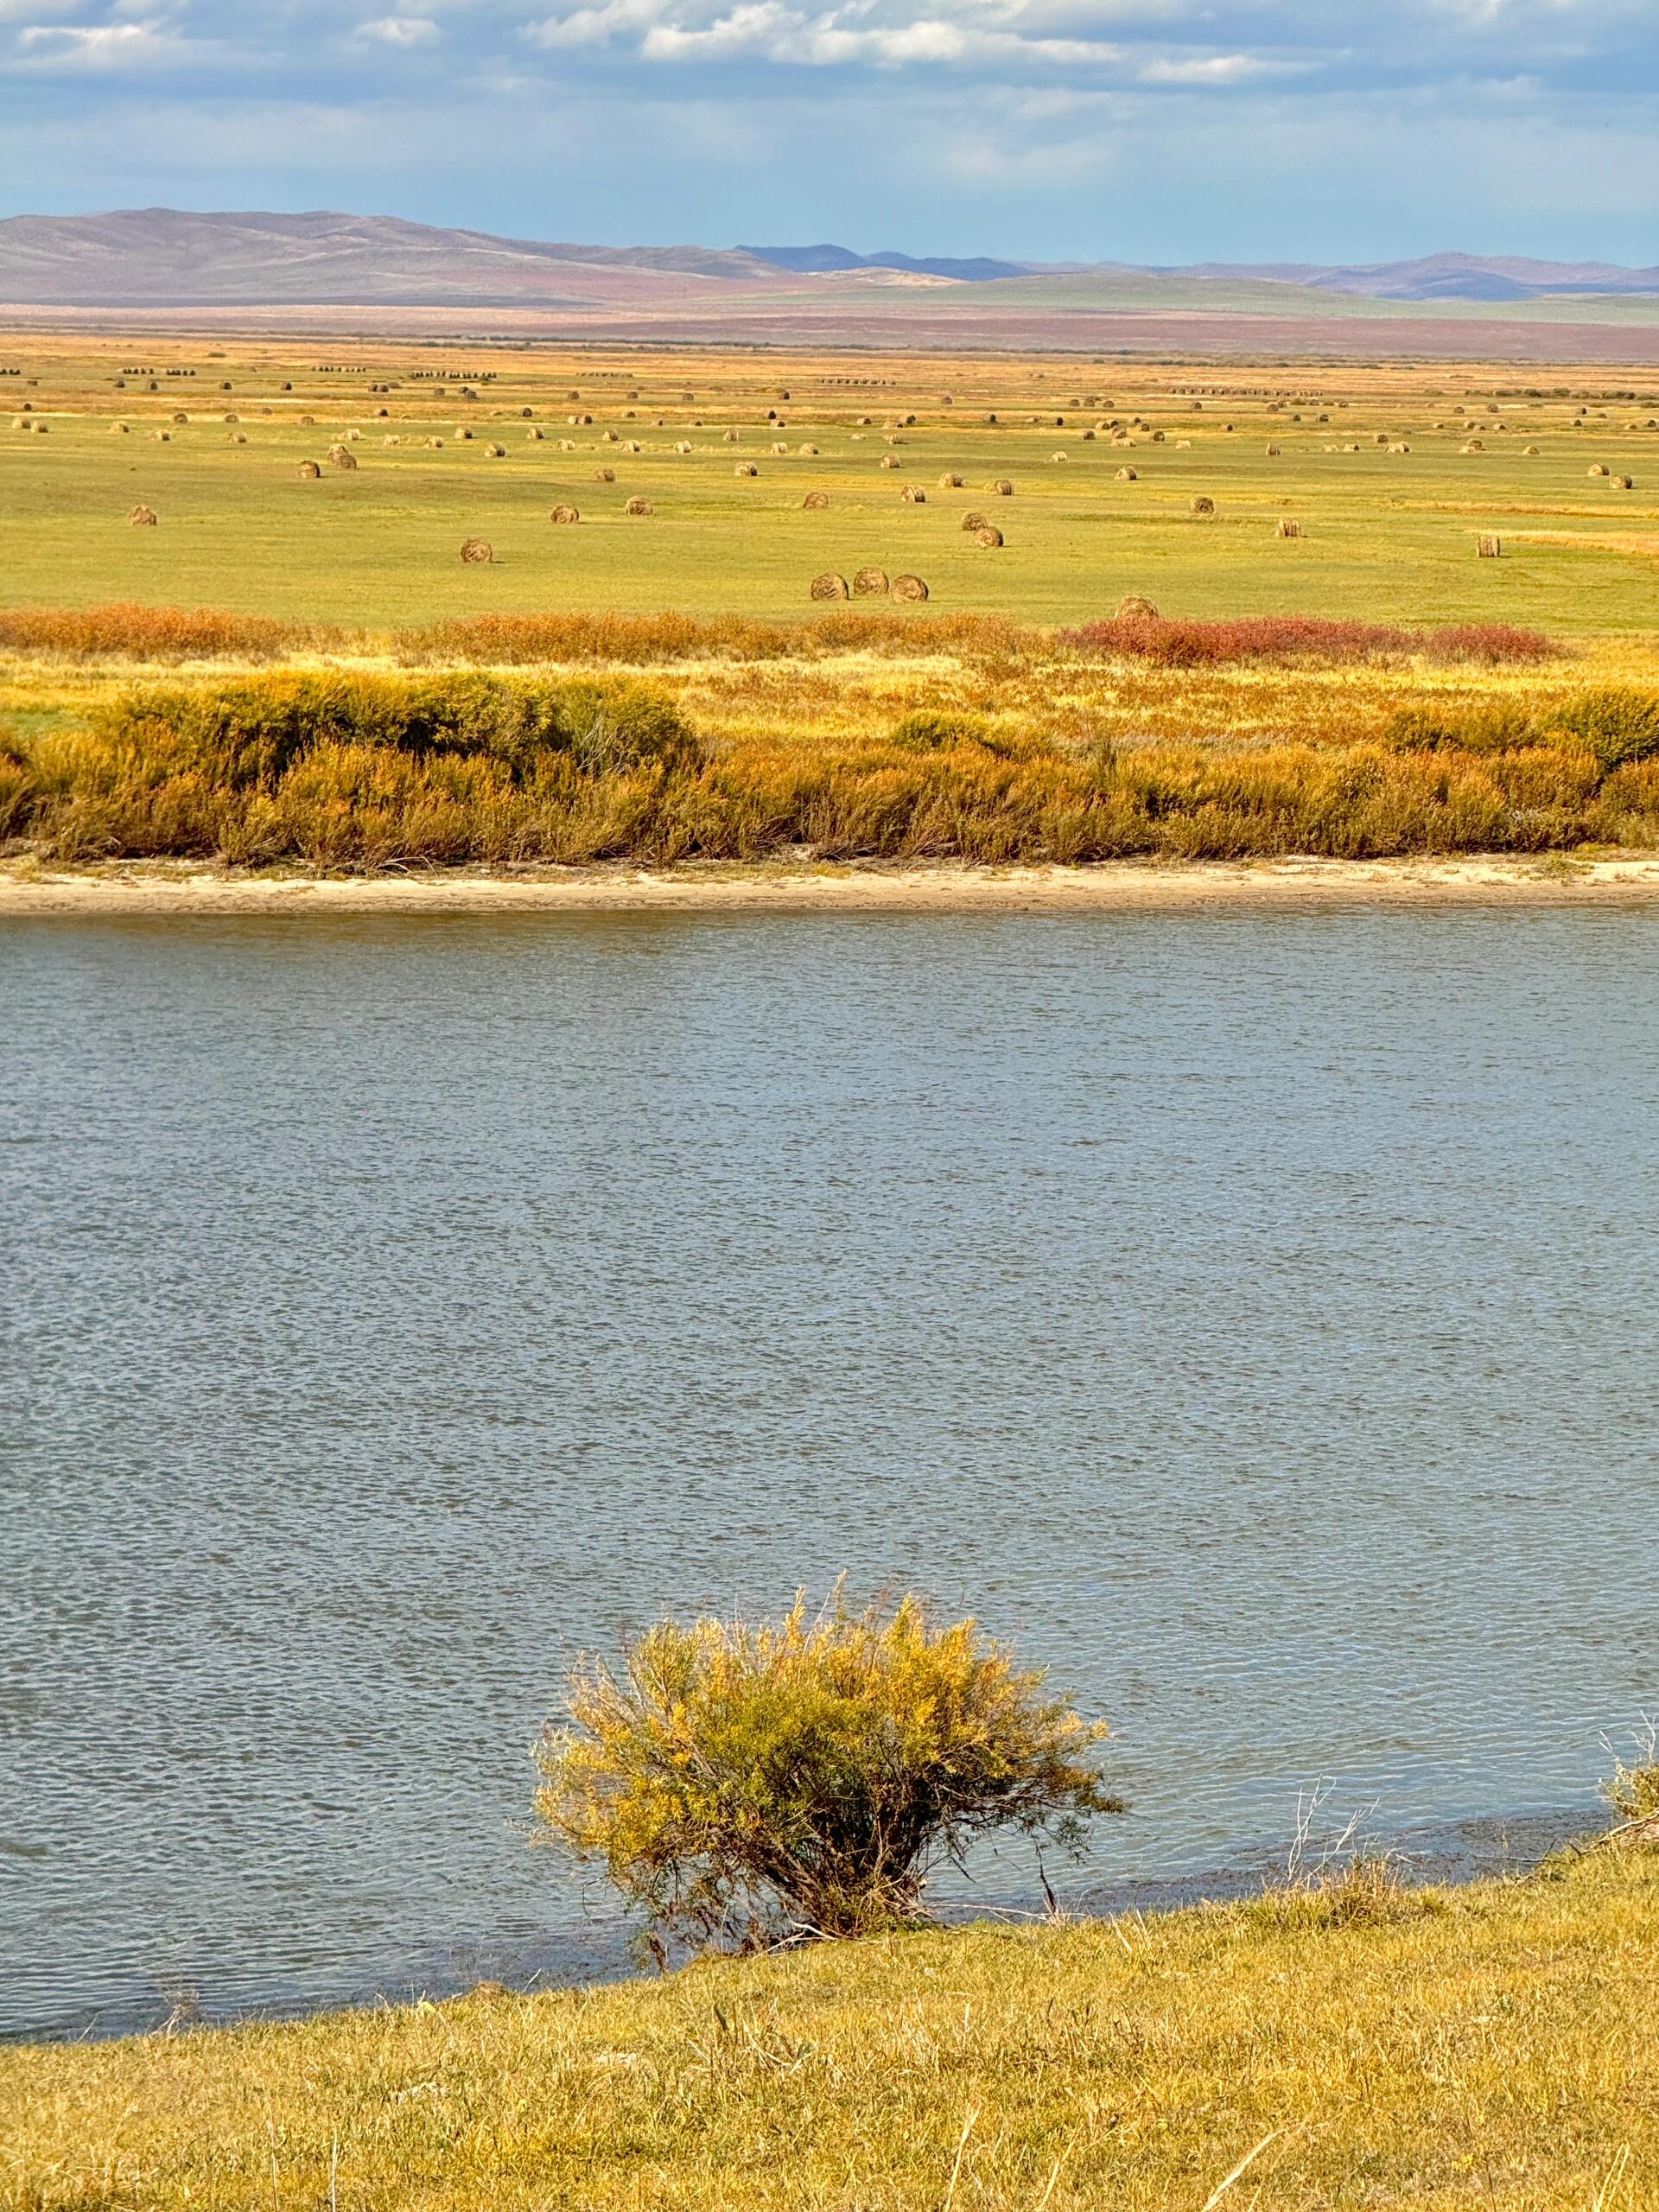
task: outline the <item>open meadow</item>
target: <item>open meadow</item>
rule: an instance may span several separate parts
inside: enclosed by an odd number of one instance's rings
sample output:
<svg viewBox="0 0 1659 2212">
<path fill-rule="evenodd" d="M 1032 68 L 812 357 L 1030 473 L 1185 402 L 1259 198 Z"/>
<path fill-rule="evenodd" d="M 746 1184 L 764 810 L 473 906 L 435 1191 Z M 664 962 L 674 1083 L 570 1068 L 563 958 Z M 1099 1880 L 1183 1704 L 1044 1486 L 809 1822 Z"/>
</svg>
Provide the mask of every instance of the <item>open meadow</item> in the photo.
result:
<svg viewBox="0 0 1659 2212">
<path fill-rule="evenodd" d="M 14 861 L 159 858 L 336 869 L 789 858 L 1057 861 L 1651 848 L 1659 797 L 1653 626 L 1659 543 L 1659 394 L 1630 370 L 1520 385 L 1514 367 L 588 350 L 514 346 L 13 337 L 0 350 L 11 410 L 0 443 L 11 560 L 0 585 L 0 826 Z M 280 758 L 225 753 L 226 731 L 278 714 L 294 727 Z M 677 719 L 672 742 L 616 738 L 646 696 Z"/>
</svg>

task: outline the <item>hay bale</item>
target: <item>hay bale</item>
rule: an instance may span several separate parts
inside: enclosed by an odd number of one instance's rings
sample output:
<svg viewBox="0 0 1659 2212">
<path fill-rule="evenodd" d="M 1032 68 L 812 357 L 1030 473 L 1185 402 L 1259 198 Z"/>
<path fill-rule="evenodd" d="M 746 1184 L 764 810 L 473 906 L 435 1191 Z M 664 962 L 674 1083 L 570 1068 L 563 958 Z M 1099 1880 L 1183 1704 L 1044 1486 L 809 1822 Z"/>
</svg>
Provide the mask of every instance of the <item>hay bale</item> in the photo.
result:
<svg viewBox="0 0 1659 2212">
<path fill-rule="evenodd" d="M 562 438 L 557 442 L 557 449 L 563 452 L 575 452 L 578 449 L 577 442 L 566 438 Z"/>
<path fill-rule="evenodd" d="M 175 426 L 184 426 L 188 425 L 189 419 L 188 413 L 181 411 L 175 411 L 171 416 L 171 422 Z"/>
<path fill-rule="evenodd" d="M 356 428 L 349 428 L 345 434 L 346 440 L 352 442 L 360 442 L 361 432 Z"/>
<path fill-rule="evenodd" d="M 1281 456 L 1281 448 L 1275 444 L 1270 444 L 1265 448 L 1266 457 L 1270 458 L 1277 458 Z"/>
<path fill-rule="evenodd" d="M 679 454 L 689 454 L 694 450 L 690 442 L 683 440 L 676 442 L 673 450 Z"/>
<path fill-rule="evenodd" d="M 1140 594 L 1132 594 L 1125 596 L 1121 600 L 1116 610 L 1116 620 L 1158 620 L 1158 609 L 1150 599 Z"/>
<path fill-rule="evenodd" d="M 614 469 L 607 467 L 597 469 L 594 473 L 594 481 L 601 483 L 613 483 L 616 480 Z"/>
<path fill-rule="evenodd" d="M 1050 462 L 1058 463 L 1063 463 L 1066 461 L 1068 457 L 1065 452 L 1062 450 L 1057 450 L 1050 454 Z"/>
<path fill-rule="evenodd" d="M 486 564 L 493 563 L 493 550 L 490 542 L 481 537 L 469 537 L 462 542 L 460 558 L 464 564 Z"/>
<path fill-rule="evenodd" d="M 849 596 L 849 588 L 846 579 L 836 572 L 823 572 L 813 577 L 810 588 L 810 596 L 813 601 L 846 601 Z"/>
<path fill-rule="evenodd" d="M 1125 465 L 1116 472 L 1116 481 L 1129 482 L 1138 481 L 1138 472 L 1131 466 Z"/>
<path fill-rule="evenodd" d="M 866 566 L 856 571 L 852 581 L 852 593 L 856 596 L 887 595 L 890 587 L 887 573 L 878 566 Z"/>
<path fill-rule="evenodd" d="M 637 454 L 644 451 L 640 441 L 631 439 L 623 442 L 620 450 L 631 454 Z"/>
<path fill-rule="evenodd" d="M 1002 531 L 998 527 L 986 524 L 973 532 L 973 541 L 978 546 L 987 548 L 1001 548 L 1005 542 Z"/>
<path fill-rule="evenodd" d="M 963 488 L 963 479 L 959 474 L 946 472 L 938 478 L 938 488 L 953 489 Z"/>
<path fill-rule="evenodd" d="M 1541 454 L 1541 449 L 1536 444 L 1529 444 L 1522 448 L 1524 456 L 1535 457 Z"/>
<path fill-rule="evenodd" d="M 1590 479 L 1596 480 L 1607 479 L 1611 473 L 1606 465 L 1598 463 L 1591 466 L 1587 473 Z"/>
<path fill-rule="evenodd" d="M 556 524 L 575 524 L 580 522 L 579 510 L 573 505 L 563 502 L 555 505 L 550 512 L 550 521 Z"/>
<path fill-rule="evenodd" d="M 650 517 L 654 511 L 651 501 L 642 496 L 635 495 L 625 503 L 624 513 L 629 516 L 640 517 Z"/>
<path fill-rule="evenodd" d="M 543 429 L 538 425 L 533 425 L 525 431 L 526 441 L 533 442 L 543 442 L 545 435 Z"/>
<path fill-rule="evenodd" d="M 153 434 L 156 442 L 170 442 L 171 432 L 161 429 Z"/>
<path fill-rule="evenodd" d="M 497 458 L 506 457 L 507 450 L 505 445 L 497 442 L 490 442 L 484 447 L 485 456 Z"/>
<path fill-rule="evenodd" d="M 236 425 L 239 420 L 238 415 L 234 412 L 226 412 L 222 417 L 223 422 L 227 425 Z"/>
<path fill-rule="evenodd" d="M 905 503 L 919 505 L 925 503 L 925 493 L 919 486 L 907 486 L 902 492 L 901 498 Z"/>
<path fill-rule="evenodd" d="M 619 442 L 619 434 L 613 429 L 607 429 L 601 433 L 601 442 L 613 444 Z"/>
<path fill-rule="evenodd" d="M 110 431 L 111 435 L 129 435 L 129 426 L 124 422 L 117 422 L 111 423 Z"/>
<path fill-rule="evenodd" d="M 1611 479 L 1611 487 L 1627 491 L 1635 489 L 1635 480 L 1632 475 L 1626 474 L 1618 474 Z"/>
<path fill-rule="evenodd" d="M 1213 517 L 1217 511 L 1215 499 L 1207 495 L 1196 495 L 1191 502 L 1191 512 L 1195 517 Z"/>
<path fill-rule="evenodd" d="M 786 442 L 773 442 L 769 448 L 772 455 L 787 455 L 790 449 Z"/>
<path fill-rule="evenodd" d="M 826 491 L 816 490 L 806 494 L 802 502 L 803 510 L 821 511 L 828 508 L 831 505 L 830 494 Z"/>
<path fill-rule="evenodd" d="M 990 488 L 996 495 L 1003 497 L 1013 497 L 1014 491 L 1013 481 L 1005 478 L 993 480 Z"/>
<path fill-rule="evenodd" d="M 1465 442 L 1459 449 L 1461 455 L 1476 455 L 1484 453 L 1484 441 L 1478 439 L 1473 439 Z"/>
<path fill-rule="evenodd" d="M 385 436 L 383 441 L 384 445 L 389 448 L 397 447 L 401 446 L 401 435 L 395 434 L 390 434 Z"/>
<path fill-rule="evenodd" d="M 305 460 L 299 464 L 297 473 L 301 479 L 306 480 L 320 480 L 322 473 L 321 465 L 312 460 Z"/>
<path fill-rule="evenodd" d="M 892 454 L 887 454 L 881 457 L 879 463 L 880 467 L 884 470 L 897 470 L 901 465 L 898 457 Z"/>
<path fill-rule="evenodd" d="M 759 475 L 758 466 L 751 462 L 738 463 L 733 472 L 737 478 L 754 478 Z"/>
<path fill-rule="evenodd" d="M 734 429 L 730 429 L 723 434 L 723 442 L 732 445 L 740 442 L 739 433 Z"/>
<path fill-rule="evenodd" d="M 302 427 L 315 427 L 315 418 L 312 415 L 305 414 L 299 418 L 299 424 Z"/>
<path fill-rule="evenodd" d="M 248 442 L 246 434 L 238 431 L 232 433 L 226 442 L 234 445 L 245 445 Z"/>
<path fill-rule="evenodd" d="M 1282 539 L 1295 539 L 1302 537 L 1302 528 L 1299 520 L 1287 517 L 1280 518 L 1277 527 L 1277 536 Z"/>
<path fill-rule="evenodd" d="M 426 441 L 427 447 L 431 449 L 443 449 L 446 441 L 441 436 L 432 436 Z"/>
<path fill-rule="evenodd" d="M 963 517 L 960 527 L 963 532 L 969 532 L 988 526 L 988 521 L 985 515 L 976 511 L 970 511 Z"/>
<path fill-rule="evenodd" d="M 356 458 L 345 445 L 336 444 L 329 448 L 327 458 L 330 465 L 345 471 L 354 471 L 359 465 Z"/>
<path fill-rule="evenodd" d="M 1402 441 L 1389 443 L 1386 450 L 1392 454 L 1409 454 L 1412 449 L 1408 442 Z"/>
<path fill-rule="evenodd" d="M 816 444 L 807 443 L 800 446 L 798 449 L 799 454 L 805 457 L 819 457 L 819 448 Z"/>
<path fill-rule="evenodd" d="M 158 518 L 156 512 L 146 505 L 140 503 L 134 505 L 130 512 L 127 518 L 130 527 L 156 527 Z"/>
<path fill-rule="evenodd" d="M 914 574 L 903 574 L 893 578 L 891 587 L 891 594 L 894 599 L 908 602 L 920 602 L 927 601 L 930 596 L 929 588 L 925 581 Z"/>
<path fill-rule="evenodd" d="M 1478 558 L 1499 558 L 1502 554 L 1502 542 L 1500 537 L 1492 533 L 1481 533 L 1478 537 Z"/>
<path fill-rule="evenodd" d="M 463 425 L 456 427 L 454 435 L 458 442 L 472 442 L 474 434 L 471 428 Z"/>
<path fill-rule="evenodd" d="M 1391 442 L 1390 434 L 1386 431 L 1378 431 L 1373 435 L 1373 443 L 1379 447 L 1388 448 Z"/>
</svg>

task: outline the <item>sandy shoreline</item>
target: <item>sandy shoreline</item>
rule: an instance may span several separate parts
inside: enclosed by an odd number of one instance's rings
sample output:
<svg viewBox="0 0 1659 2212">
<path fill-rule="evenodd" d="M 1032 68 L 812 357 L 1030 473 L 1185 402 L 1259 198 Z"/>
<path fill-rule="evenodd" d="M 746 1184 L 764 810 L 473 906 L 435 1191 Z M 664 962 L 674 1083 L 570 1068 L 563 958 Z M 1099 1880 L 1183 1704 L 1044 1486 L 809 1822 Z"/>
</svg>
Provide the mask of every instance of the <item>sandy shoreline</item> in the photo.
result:
<svg viewBox="0 0 1659 2212">
<path fill-rule="evenodd" d="M 24 863 L 0 867 L 0 917 L 759 910 L 785 912 L 975 912 L 1318 906 L 1343 903 L 1421 906 L 1548 906 L 1659 902 L 1659 854 L 1593 857 L 1483 855 L 1357 862 L 1307 858 L 1245 863 L 1104 863 L 1084 867 L 844 866 L 691 867 L 654 874 L 626 865 L 499 875 L 462 871 L 361 878 L 245 874 L 165 863 L 126 863 L 80 871 Z"/>
</svg>

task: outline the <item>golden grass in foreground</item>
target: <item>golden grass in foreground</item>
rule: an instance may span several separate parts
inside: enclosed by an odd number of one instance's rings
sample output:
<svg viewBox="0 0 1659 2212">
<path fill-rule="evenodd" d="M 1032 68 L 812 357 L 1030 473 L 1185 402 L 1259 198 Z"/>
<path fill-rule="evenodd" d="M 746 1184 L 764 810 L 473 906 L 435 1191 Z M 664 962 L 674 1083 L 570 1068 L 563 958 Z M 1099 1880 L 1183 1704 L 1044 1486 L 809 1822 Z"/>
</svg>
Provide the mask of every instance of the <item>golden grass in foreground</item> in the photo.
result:
<svg viewBox="0 0 1659 2212">
<path fill-rule="evenodd" d="M 519 2212 L 519 2208 L 776 2208 L 776 2212 L 912 2212 L 912 2208 L 1198 2212 L 1255 2145 L 1261 2154 L 1219 2201 L 1232 2212 L 1348 2206 L 1431 2212 L 1641 2212 L 1659 2198 L 1659 1859 L 1602 1853 L 1557 1880 L 1480 1885 L 1446 1895 L 1390 1895 L 1354 1918 L 1303 1897 L 1053 1929 L 995 1928 L 885 1938 L 691 1968 L 662 1981 L 524 1998 L 488 1991 L 441 2005 L 0 2054 L 0 2186 L 31 2212 L 192 2207 Z"/>
</svg>

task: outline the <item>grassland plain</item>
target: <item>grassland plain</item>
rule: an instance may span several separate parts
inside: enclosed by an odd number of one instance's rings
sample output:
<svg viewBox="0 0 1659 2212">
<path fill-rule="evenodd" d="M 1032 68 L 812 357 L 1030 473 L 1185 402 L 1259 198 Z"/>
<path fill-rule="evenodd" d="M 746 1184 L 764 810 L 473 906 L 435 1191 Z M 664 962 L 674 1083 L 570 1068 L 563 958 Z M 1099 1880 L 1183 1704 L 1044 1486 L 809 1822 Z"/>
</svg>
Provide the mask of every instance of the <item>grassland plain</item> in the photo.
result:
<svg viewBox="0 0 1659 2212">
<path fill-rule="evenodd" d="M 1 339 L 0 470 L 8 547 L 0 604 L 210 603 L 251 613 L 388 627 L 451 616 L 561 608 L 786 617 L 807 613 L 812 576 L 873 565 L 925 578 L 932 601 L 910 615 L 919 629 L 948 611 L 1001 613 L 1027 622 L 1077 622 L 1142 591 L 1169 613 L 1209 616 L 1298 612 L 1387 621 L 1510 620 L 1583 637 L 1634 633 L 1653 624 L 1659 542 L 1659 391 L 1650 371 L 1286 362 L 1071 360 L 998 355 L 803 354 L 276 340 L 11 336 Z M 985 548 L 960 526 L 977 509 L 1004 531 L 1004 546 Z M 485 537 L 496 557 L 463 569 L 458 550 L 464 537 Z M 1502 559 L 1476 558 L 1479 531 L 1503 536 Z M 155 529 L 128 526 L 136 504 L 156 512 Z M 580 509 L 575 528 L 549 521 L 556 504 Z M 345 447 L 356 467 L 332 466 L 329 448 Z"/>
<path fill-rule="evenodd" d="M 0 2053 L 0 2186 L 18 2212 L 290 2212 L 317 2206 L 458 2212 L 918 2212 L 1207 2211 L 1390 2207 L 1447 2212 L 1643 2212 L 1659 2199 L 1659 1859 L 1599 1853 L 1563 1875 L 1415 1894 L 1364 1881 L 1161 1916 L 1042 1928 L 988 1924 L 693 1967 L 658 1981 L 520 1996 L 487 1988 L 452 2002 Z"/>
</svg>

